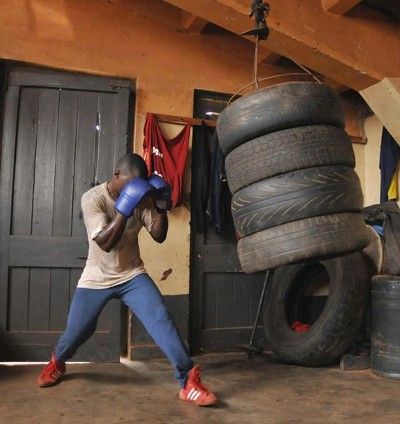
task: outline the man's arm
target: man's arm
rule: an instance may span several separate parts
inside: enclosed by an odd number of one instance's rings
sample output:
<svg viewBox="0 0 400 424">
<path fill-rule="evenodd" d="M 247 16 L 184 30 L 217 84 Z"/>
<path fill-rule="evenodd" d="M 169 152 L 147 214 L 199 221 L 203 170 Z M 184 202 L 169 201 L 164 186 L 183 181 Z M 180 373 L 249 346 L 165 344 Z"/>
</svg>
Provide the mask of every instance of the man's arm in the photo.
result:
<svg viewBox="0 0 400 424">
<path fill-rule="evenodd" d="M 101 209 L 92 204 L 86 204 L 86 202 L 82 202 L 82 209 L 84 213 L 85 223 L 94 240 L 102 250 L 109 252 L 119 241 L 125 228 L 127 220 L 133 214 L 135 209 L 142 199 L 145 196 L 151 191 L 152 187 L 147 181 L 140 178 L 135 178 L 127 183 L 122 190 L 115 203 L 116 215 L 112 221 L 108 222 L 107 218 Z"/>
<path fill-rule="evenodd" d="M 99 233 L 94 239 L 94 240 L 102 250 L 108 252 L 117 244 L 121 237 L 126 225 L 127 217 L 117 211 L 115 218 L 104 228 Z"/>
<path fill-rule="evenodd" d="M 148 179 L 149 184 L 153 187 L 153 192 L 152 199 L 153 219 L 151 225 L 152 226 L 146 225 L 146 218 L 144 221 L 150 234 L 155 241 L 162 244 L 166 238 L 168 230 L 168 223 L 167 210 L 170 210 L 172 206 L 171 189 L 170 184 L 159 175 L 153 174 Z"/>
<path fill-rule="evenodd" d="M 151 236 L 155 241 L 159 243 L 163 243 L 165 240 L 167 236 L 168 228 L 168 219 L 167 212 L 165 211 L 157 211 L 156 214 L 151 230 L 149 232 Z"/>
</svg>

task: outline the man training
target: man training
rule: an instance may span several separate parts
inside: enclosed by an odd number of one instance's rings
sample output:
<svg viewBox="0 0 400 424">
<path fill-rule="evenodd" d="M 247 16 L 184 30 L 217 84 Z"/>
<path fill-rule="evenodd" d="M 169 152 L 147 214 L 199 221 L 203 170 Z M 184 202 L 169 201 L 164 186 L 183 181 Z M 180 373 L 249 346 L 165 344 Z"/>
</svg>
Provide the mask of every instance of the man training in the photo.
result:
<svg viewBox="0 0 400 424">
<path fill-rule="evenodd" d="M 168 229 L 167 210 L 171 209 L 171 190 L 169 184 L 161 177 L 157 175 L 148 176 L 148 171 L 145 163 L 141 156 L 131 153 L 120 158 L 111 180 L 95 187 L 83 194 L 81 204 L 85 226 L 87 230 L 89 246 L 88 258 L 71 303 L 66 328 L 55 348 L 50 361 L 41 372 L 38 381 L 39 387 L 48 387 L 57 384 L 66 372 L 65 362 L 71 358 L 77 350 L 95 331 L 98 318 L 102 310 L 110 299 L 120 299 L 140 320 L 146 329 L 171 362 L 180 385 L 179 399 L 201 406 L 214 405 L 217 401 L 216 396 L 201 383 L 199 367 L 194 365 L 171 317 L 155 284 L 146 272 L 140 253 L 138 242 L 138 234 L 143 226 L 155 241 L 161 244 L 165 241 Z"/>
</svg>

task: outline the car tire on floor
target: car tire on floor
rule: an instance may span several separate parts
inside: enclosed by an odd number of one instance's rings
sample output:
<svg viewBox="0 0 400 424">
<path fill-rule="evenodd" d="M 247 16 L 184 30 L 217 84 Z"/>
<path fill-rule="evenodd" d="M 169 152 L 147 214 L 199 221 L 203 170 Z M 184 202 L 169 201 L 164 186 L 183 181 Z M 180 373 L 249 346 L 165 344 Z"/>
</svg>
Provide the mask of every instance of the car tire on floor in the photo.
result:
<svg viewBox="0 0 400 424">
<path fill-rule="evenodd" d="M 356 252 L 351 254 L 329 260 L 283 266 L 275 271 L 265 308 L 263 323 L 266 337 L 272 349 L 279 359 L 292 364 L 307 366 L 318 366 L 327 365 L 338 359 L 345 352 L 357 335 L 366 311 L 371 278 L 374 273 L 373 267 L 361 252 Z M 308 290 L 317 283 L 321 283 L 326 278 L 328 283 L 329 293 L 319 315 L 314 322 L 308 322 L 312 325 L 306 332 L 295 332 L 292 328 L 292 324 L 297 321 L 304 323 L 307 313 L 306 309 L 310 304 L 310 297 L 306 298 Z"/>
</svg>

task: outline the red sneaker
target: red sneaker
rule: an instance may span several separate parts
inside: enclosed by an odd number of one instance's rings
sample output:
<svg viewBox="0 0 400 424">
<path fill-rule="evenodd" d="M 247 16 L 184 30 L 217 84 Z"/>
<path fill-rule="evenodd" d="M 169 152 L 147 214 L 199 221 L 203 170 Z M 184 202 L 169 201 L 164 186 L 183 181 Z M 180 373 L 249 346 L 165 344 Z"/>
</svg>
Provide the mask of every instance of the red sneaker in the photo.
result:
<svg viewBox="0 0 400 424">
<path fill-rule="evenodd" d="M 66 371 L 66 366 L 64 362 L 58 361 L 56 359 L 54 353 L 53 353 L 50 361 L 45 367 L 42 371 L 38 379 L 37 383 L 39 387 L 49 387 L 54 385 L 59 382 Z"/>
<path fill-rule="evenodd" d="M 198 406 L 206 406 L 213 405 L 217 403 L 217 398 L 214 393 L 210 392 L 201 382 L 200 375 L 200 369 L 197 365 L 189 371 L 187 381 L 185 387 L 180 390 L 179 394 L 179 398 L 182 400 L 194 403 Z"/>
</svg>

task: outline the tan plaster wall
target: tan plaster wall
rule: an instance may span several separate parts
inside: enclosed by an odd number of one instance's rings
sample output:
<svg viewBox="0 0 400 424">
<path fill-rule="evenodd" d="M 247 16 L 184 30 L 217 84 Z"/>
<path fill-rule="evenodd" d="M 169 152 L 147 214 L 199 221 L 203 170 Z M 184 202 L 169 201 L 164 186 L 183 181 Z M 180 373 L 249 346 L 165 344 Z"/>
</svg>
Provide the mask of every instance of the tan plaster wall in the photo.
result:
<svg viewBox="0 0 400 424">
<path fill-rule="evenodd" d="M 352 146 L 355 154 L 356 164 L 355 170 L 359 177 L 364 195 L 364 202 L 365 200 L 366 185 L 365 176 L 365 165 L 366 167 L 364 151 L 365 153 L 365 145 L 359 144 L 354 144 L 353 142 Z"/>
<path fill-rule="evenodd" d="M 252 48 L 248 42 L 240 38 L 222 34 L 204 35 L 187 33 L 178 29 L 182 13 L 175 8 L 156 0 L 2 0 L 0 12 L 0 58 L 8 59 L 61 69 L 95 74 L 125 77 L 136 81 L 137 85 L 134 150 L 141 153 L 145 115 L 149 112 L 188 116 L 192 116 L 194 88 L 224 92 L 235 92 L 251 80 Z M 149 272 L 154 278 L 164 294 L 186 294 L 189 289 L 189 227 L 190 213 L 186 206 L 180 206 L 170 213 L 170 231 L 167 241 L 162 245 L 158 245 L 145 234 L 141 235 L 143 257 Z M 364 146 L 354 145 L 357 161 L 357 169 L 364 187 Z M 261 65 L 260 76 L 273 75 L 288 71 L 275 65 Z M 171 125 L 161 125 L 167 136 L 174 136 L 182 127 Z M 169 269 L 173 270 L 164 281 L 162 276 Z M 186 174 L 186 187 L 190 182 L 190 172 Z M 187 166 L 190 171 L 190 158 Z"/>
<path fill-rule="evenodd" d="M 380 146 L 383 126 L 377 116 L 373 115 L 365 121 L 365 133 L 368 141 L 364 148 L 365 158 L 365 178 L 366 188 L 364 192 L 365 204 L 367 206 L 374 204 L 379 203 L 380 199 L 380 172 L 379 168 Z"/>
<path fill-rule="evenodd" d="M 141 153 L 143 125 L 146 113 L 151 112 L 187 116 L 192 116 L 194 88 L 223 92 L 235 92 L 251 80 L 252 46 L 245 40 L 222 34 L 207 35 L 191 34 L 178 30 L 181 14 L 179 10 L 162 2 L 153 0 L 2 0 L 0 7 L 0 58 L 25 62 L 49 67 L 95 74 L 125 77 L 137 81 L 134 149 Z M 183 294 L 189 291 L 189 226 L 190 212 L 182 205 L 170 214 L 170 231 L 167 241 L 159 246 L 143 233 L 142 253 L 149 272 L 155 279 L 164 294 Z M 264 65 L 260 67 L 261 76 L 282 73 L 282 69 L 273 65 Z M 180 130 L 180 126 L 171 126 L 164 130 L 171 136 Z M 166 280 L 162 280 L 162 275 L 171 268 L 172 272 Z"/>
<path fill-rule="evenodd" d="M 190 215 L 189 204 L 185 204 L 174 209 L 169 214 L 169 233 L 166 241 L 161 245 L 154 243 L 147 232 L 142 231 L 139 237 L 142 255 L 148 271 L 156 282 L 162 293 L 172 295 L 189 293 L 190 249 Z M 182 130 L 182 126 L 173 124 L 159 123 L 161 129 L 165 137 L 172 138 Z M 190 192 L 191 172 L 191 152 L 192 140 L 190 140 L 188 160 L 186 165 L 185 180 L 184 184 L 186 193 Z"/>
</svg>

